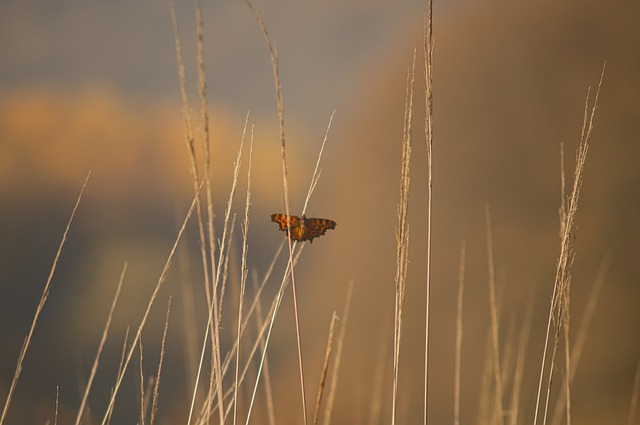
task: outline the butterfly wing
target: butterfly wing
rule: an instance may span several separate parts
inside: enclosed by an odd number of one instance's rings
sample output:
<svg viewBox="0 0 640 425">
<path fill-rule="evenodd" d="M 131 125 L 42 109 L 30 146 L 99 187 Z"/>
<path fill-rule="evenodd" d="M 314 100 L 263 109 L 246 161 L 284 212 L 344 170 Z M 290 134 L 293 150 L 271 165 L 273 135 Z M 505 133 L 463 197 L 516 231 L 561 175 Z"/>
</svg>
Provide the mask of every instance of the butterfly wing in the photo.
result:
<svg viewBox="0 0 640 425">
<path fill-rule="evenodd" d="M 324 235 L 327 230 L 331 229 L 335 229 L 337 223 L 333 220 L 317 218 L 305 218 L 305 224 L 304 222 L 305 232 L 301 240 L 308 240 L 312 243 L 314 238 Z"/>
<path fill-rule="evenodd" d="M 278 214 L 271 214 L 271 220 L 279 225 L 279 229 L 286 232 L 292 240 L 301 242 L 307 240 L 312 242 L 314 238 L 324 235 L 327 230 L 336 228 L 336 222 L 328 219 L 299 217 L 295 216 L 290 216 L 278 213 Z"/>
<path fill-rule="evenodd" d="M 295 216 L 288 216 L 285 214 L 271 214 L 271 221 L 278 223 L 280 231 L 286 231 L 288 227 L 292 229 L 300 225 L 300 219 Z"/>
</svg>

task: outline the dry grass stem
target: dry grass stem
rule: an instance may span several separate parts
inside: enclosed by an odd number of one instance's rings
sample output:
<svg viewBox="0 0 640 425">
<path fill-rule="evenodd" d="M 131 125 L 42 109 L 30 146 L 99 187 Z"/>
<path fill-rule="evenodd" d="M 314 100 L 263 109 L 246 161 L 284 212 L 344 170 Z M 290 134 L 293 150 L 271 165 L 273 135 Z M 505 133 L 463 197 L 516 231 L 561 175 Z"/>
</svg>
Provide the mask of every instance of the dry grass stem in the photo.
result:
<svg viewBox="0 0 640 425">
<path fill-rule="evenodd" d="M 34 332 L 40 314 L 48 298 L 49 293 L 52 280 L 55 273 L 62 249 L 65 243 L 72 223 L 78 208 L 91 173 L 89 172 L 84 182 L 73 209 L 64 232 L 46 282 L 30 328 L 22 347 L 14 374 L 0 418 L 0 425 L 3 424 L 9 407 L 11 403 L 13 394 L 22 370 L 22 366 Z"/>
<path fill-rule="evenodd" d="M 491 220 L 490 208 L 487 203 L 485 206 L 486 218 L 487 262 L 488 260 L 488 278 L 490 301 L 491 325 L 491 332 L 492 352 L 495 393 L 495 405 L 498 424 L 504 424 L 503 393 L 501 368 L 499 346 L 499 336 L 498 309 L 496 301 L 496 296 L 494 262 L 494 255 L 492 239 Z"/>
<path fill-rule="evenodd" d="M 296 263 L 304 247 L 304 244 L 297 252 L 295 257 L 293 263 L 289 262 L 286 269 L 278 292 L 271 307 L 270 313 L 267 317 L 268 321 L 265 321 L 265 328 L 268 324 L 268 330 L 264 342 L 264 347 L 260 361 L 255 385 L 253 391 L 247 415 L 246 425 L 248 425 L 251 416 L 251 412 L 255 401 L 258 385 L 260 381 L 261 372 L 263 368 L 270 339 L 275 321 L 275 318 L 285 292 L 290 273 L 294 268 L 290 267 Z M 257 340 L 260 340 L 264 331 L 263 327 Z"/>
<path fill-rule="evenodd" d="M 145 408 L 145 398 L 143 365 L 143 349 L 142 338 L 138 338 L 139 352 L 139 373 L 140 383 L 139 381 L 140 386 L 139 391 L 140 389 L 140 410 L 139 415 L 140 421 L 140 425 L 145 425 L 145 414 L 144 416 Z"/>
<path fill-rule="evenodd" d="M 371 395 L 369 399 L 369 417 L 367 423 L 369 425 L 375 425 L 379 424 L 383 402 L 383 398 L 385 371 L 388 358 L 388 353 L 389 349 L 387 335 L 389 331 L 387 321 L 383 321 L 383 328 L 380 334 L 380 341 L 378 345 L 378 352 L 376 358 L 376 365 L 372 375 L 373 377 Z"/>
<path fill-rule="evenodd" d="M 567 210 L 566 183 L 565 163 L 564 156 L 564 143 L 561 142 L 560 147 L 560 168 L 561 174 L 561 204 L 559 210 L 559 222 L 560 220 L 559 233 L 560 239 L 562 239 L 565 230 L 564 227 L 566 222 Z"/>
<path fill-rule="evenodd" d="M 234 213 L 230 218 L 228 223 L 226 223 L 222 226 L 230 228 L 227 240 L 225 245 L 220 244 L 219 251 L 220 252 L 222 261 L 218 269 L 220 273 L 215 282 L 216 286 L 217 299 L 219 300 L 214 309 L 217 310 L 217 319 L 213 322 L 222 327 L 224 302 L 226 293 L 229 273 L 229 265 L 231 258 L 231 246 L 233 246 L 233 242 L 234 232 L 237 215 Z M 222 358 L 222 353 L 220 353 L 220 358 Z M 219 337 L 216 337 L 216 341 L 220 338 Z"/>
<path fill-rule="evenodd" d="M 333 350 L 333 344 L 336 322 L 338 317 L 336 312 L 334 310 L 332 317 L 329 330 L 329 334 L 327 342 L 327 346 L 325 352 L 325 358 L 323 363 L 323 367 L 319 383 L 313 420 L 313 424 L 317 425 L 319 417 L 325 385 L 328 370 Z"/>
<path fill-rule="evenodd" d="M 125 366 L 125 361 L 127 354 L 128 340 L 130 329 L 128 326 L 126 330 L 119 362 L 117 375 L 116 382 L 117 384 L 117 380 L 122 373 Z M 107 412 L 105 415 L 107 418 L 105 423 L 109 424 L 112 416 L 115 404 L 108 408 Z M 115 385 L 111 390 L 111 395 L 114 396 L 114 391 Z"/>
<path fill-rule="evenodd" d="M 250 1 L 246 0 L 245 2 L 255 17 L 263 34 L 267 47 L 272 65 L 278 112 L 280 135 L 282 162 L 283 182 L 285 205 L 285 214 L 290 215 L 291 211 L 289 202 L 288 179 L 288 171 L 286 157 L 286 148 L 282 91 L 279 76 L 279 69 L 277 53 L 271 42 L 266 26 L 260 14 L 253 6 Z M 289 261 L 292 286 L 296 333 L 298 352 L 298 359 L 301 389 L 303 417 L 304 423 L 308 423 L 306 407 L 306 395 L 304 379 L 304 370 L 303 366 L 298 307 L 294 268 L 295 263 L 293 256 L 295 244 L 292 244 L 291 238 L 287 238 L 289 250 Z M 328 136 L 328 134 L 334 114 L 332 114 L 330 120 L 311 181 L 309 191 L 303 209 L 303 215 L 311 195 L 319 179 L 320 173 L 319 164 Z"/>
<path fill-rule="evenodd" d="M 222 301 L 224 297 L 229 258 L 228 254 L 233 234 L 230 230 L 234 228 L 235 216 L 231 217 L 231 213 L 235 192 L 237 187 L 246 131 L 248 124 L 249 114 L 247 114 L 240 144 L 234 166 L 233 179 L 223 223 L 223 229 L 218 258 L 217 274 L 212 270 L 215 280 L 214 286 L 212 291 L 213 295 L 209 307 L 208 321 L 202 346 L 196 381 L 192 397 L 188 423 L 191 422 L 201 373 L 208 341 L 211 336 L 213 349 L 211 361 L 213 373 L 210 374 L 208 401 L 205 405 L 211 406 L 213 402 L 210 398 L 214 396 L 217 398 L 217 403 L 221 403 L 225 400 L 221 386 L 224 375 L 221 358 L 219 329 L 222 318 Z M 203 412 L 204 417 L 210 417 L 210 411 L 207 406 L 207 411 Z M 219 405 L 224 410 L 224 406 Z"/>
<path fill-rule="evenodd" d="M 611 260 L 611 256 L 606 256 L 603 260 L 599 268 L 588 298 L 578 330 L 571 351 L 568 379 L 569 384 L 572 384 L 585 345 L 592 318 L 600 296 L 601 291 L 604 285 L 606 275 L 610 266 Z M 559 425 L 562 420 L 562 417 L 565 411 L 565 393 L 561 392 L 555 406 L 551 424 Z"/>
<path fill-rule="evenodd" d="M 514 378 L 512 386 L 509 420 L 510 425 L 517 425 L 520 409 L 520 400 L 522 389 L 525 359 L 530 334 L 533 320 L 534 306 L 535 296 L 530 296 L 526 308 L 524 318 L 520 332 L 520 336 L 518 344 L 518 351 L 514 371 Z"/>
<path fill-rule="evenodd" d="M 238 385 L 243 383 L 254 356 L 259 348 L 264 349 L 263 336 L 270 324 L 269 320 L 263 322 L 260 318 L 259 325 L 259 335 L 256 339 L 253 346 L 248 355 L 246 363 L 240 375 Z M 284 240 L 283 240 L 258 290 L 253 303 L 249 311 L 245 316 L 242 327 L 241 334 L 243 333 L 252 314 L 259 304 L 260 298 L 260 294 L 265 285 L 269 280 L 276 260 L 279 256 L 284 246 Z M 231 364 L 231 360 L 237 348 L 238 340 L 236 339 L 232 348 L 226 357 L 222 367 L 222 375 L 225 376 Z M 269 312 L 269 318 L 272 315 L 276 304 L 279 300 L 280 293 L 278 293 L 274 299 Z M 226 390 L 224 396 L 225 400 L 233 396 L 233 392 L 235 391 L 235 387 Z M 296 256 L 293 263 L 297 263 L 301 253 L 301 249 L 296 254 Z M 226 406 L 225 418 L 229 412 L 232 404 Z M 201 420 L 204 420 L 205 412 L 201 413 Z"/>
<path fill-rule="evenodd" d="M 57 425 L 58 421 L 58 417 L 59 401 L 59 386 L 56 386 L 56 395 L 55 408 L 54 421 L 54 425 Z"/>
<path fill-rule="evenodd" d="M 115 296 L 114 296 L 103 332 L 90 374 L 78 411 L 75 422 L 75 425 L 80 425 L 86 404 L 97 370 L 101 354 L 108 335 L 109 328 L 113 317 L 113 313 L 115 309 L 123 283 L 127 267 L 127 263 L 125 261 L 120 277 Z"/>
<path fill-rule="evenodd" d="M 404 129 L 402 147 L 400 194 L 398 206 L 398 226 L 396 234 L 397 249 L 396 262 L 395 291 L 394 330 L 393 371 L 392 414 L 391 424 L 395 424 L 397 419 L 399 360 L 401 341 L 402 319 L 404 307 L 404 301 L 406 286 L 406 280 L 408 264 L 409 234 L 408 211 L 410 179 L 410 165 L 412 133 L 413 90 L 415 78 L 415 65 L 416 53 L 414 49 L 412 66 L 407 75 L 404 123 Z"/>
<path fill-rule="evenodd" d="M 478 401 L 478 415 L 477 424 L 487 424 L 492 423 L 491 416 L 491 411 L 490 406 L 492 393 L 491 392 L 491 387 L 493 372 L 493 358 L 491 350 L 491 333 L 489 332 L 485 338 L 485 342 L 481 382 Z"/>
<path fill-rule="evenodd" d="M 165 352 L 166 335 L 167 335 L 170 314 L 171 304 L 171 298 L 170 296 L 168 304 L 162 340 L 161 347 L 159 363 L 154 385 L 153 394 L 152 405 L 150 415 L 150 425 L 154 425 L 158 407 L 159 391 L 160 380 L 164 358 Z"/>
<path fill-rule="evenodd" d="M 630 405 L 629 412 L 627 420 L 627 425 L 635 425 L 635 418 L 637 414 L 637 410 L 638 398 L 640 391 L 640 359 L 637 365 L 632 393 Z"/>
<path fill-rule="evenodd" d="M 346 330 L 353 291 L 354 281 L 349 281 L 345 303 L 344 311 L 341 318 L 341 327 L 337 342 L 336 354 L 335 354 L 329 390 L 326 403 L 324 419 L 324 425 L 330 425 L 334 402 L 335 398 L 340 367 L 346 332 Z"/>
<path fill-rule="evenodd" d="M 275 254 L 259 287 L 258 288 L 251 305 L 244 317 L 241 332 L 242 335 L 246 327 L 253 314 L 259 305 L 262 292 L 270 278 L 275 266 L 276 261 L 279 257 L 284 247 L 284 238 Z M 238 340 L 235 340 L 233 345 L 230 350 L 227 360 L 234 354 L 237 349 Z M 230 363 L 226 360 L 223 366 L 223 376 L 225 375 Z M 253 345 L 258 346 L 257 342 Z"/>
<path fill-rule="evenodd" d="M 517 355 L 517 342 L 516 333 L 517 317 L 510 317 L 505 321 L 507 328 L 503 339 L 504 343 L 503 353 L 501 356 L 501 371 L 503 391 L 504 398 L 506 399 L 506 395 L 513 376 L 515 365 L 515 358 Z M 503 400 L 503 412 L 506 418 L 509 413 L 505 408 L 506 400 Z M 514 313 L 512 316 L 516 316 Z"/>
<path fill-rule="evenodd" d="M 229 257 L 227 253 L 231 244 L 226 238 L 232 238 L 234 225 L 233 221 L 229 224 L 233 205 L 235 193 L 237 189 L 244 145 L 249 117 L 249 113 L 246 114 L 244 126 L 240 144 L 234 164 L 232 183 L 227 202 L 227 206 L 224 217 L 222 236 L 218 260 L 217 274 L 215 278 L 216 286 L 220 286 L 226 279 L 228 267 L 228 263 L 223 265 L 223 261 L 228 262 Z M 222 311 L 222 301 L 224 297 L 224 291 L 221 289 L 220 304 L 218 308 L 218 323 L 221 319 Z"/>
<path fill-rule="evenodd" d="M 567 290 L 570 280 L 574 255 L 573 251 L 576 227 L 575 220 L 583 178 L 584 171 L 594 119 L 606 66 L 605 61 L 590 113 L 589 112 L 590 90 L 588 90 L 585 103 L 585 110 L 580 143 L 577 150 L 573 184 L 564 222 L 561 226 L 563 230 L 561 241 L 561 247 L 559 256 L 547 324 L 547 328 L 540 373 L 534 420 L 534 425 L 537 424 L 542 394 L 542 384 L 545 372 L 548 368 L 547 383 L 547 389 L 544 413 L 542 424 L 546 423 L 547 418 L 549 394 L 554 371 L 555 359 L 560 332 L 564 317 L 567 299 Z M 552 322 L 554 326 L 554 343 L 551 349 L 550 358 L 547 362 L 547 353 L 551 336 Z"/>
<path fill-rule="evenodd" d="M 258 339 L 260 349 L 265 352 L 264 366 L 263 371 L 264 371 L 265 391 L 265 395 L 267 411 L 267 417 L 269 425 L 276 425 L 275 410 L 273 400 L 273 394 L 271 377 L 268 358 L 266 357 L 265 344 L 264 340 L 261 335 Z M 258 329 L 264 322 L 262 310 L 262 305 L 259 299 L 257 299 L 256 308 L 256 312 L 255 316 Z M 254 290 L 257 289 L 257 279 L 254 279 Z M 279 248 L 282 249 L 283 245 L 282 243 Z"/>
<path fill-rule="evenodd" d="M 171 13 L 177 59 L 178 74 L 182 99 L 182 112 L 184 121 L 185 133 L 185 144 L 187 149 L 189 164 L 189 171 L 192 178 L 192 182 L 194 194 L 199 193 L 199 188 L 201 179 L 199 175 L 193 128 L 193 122 L 187 88 L 186 81 L 184 63 L 173 2 L 171 4 Z M 207 253 L 207 240 L 205 235 L 204 220 L 200 197 L 198 196 L 196 200 L 196 211 L 198 224 L 200 244 L 200 251 L 202 259 L 204 284 L 208 306 L 212 303 L 210 290 L 211 286 Z"/>
<path fill-rule="evenodd" d="M 462 320 L 464 284 L 466 257 L 466 243 L 464 240 L 461 245 L 460 254 L 458 280 L 457 315 L 456 313 L 456 335 L 455 358 L 454 398 L 454 425 L 460 425 L 460 405 L 461 371 L 461 362 L 462 340 L 463 333 Z"/>
<path fill-rule="evenodd" d="M 245 2 L 255 17 L 260 27 L 268 50 L 270 59 L 272 66 L 279 122 L 283 182 L 285 209 L 285 214 L 289 216 L 291 212 L 289 197 L 288 178 L 288 170 L 286 156 L 286 144 L 284 120 L 284 111 L 281 84 L 279 76 L 279 66 L 277 53 L 272 44 L 265 24 L 260 13 L 255 9 L 249 0 L 245 0 Z M 298 304 L 297 301 L 297 293 L 293 263 L 293 246 L 291 238 L 287 238 L 289 250 L 289 261 L 291 273 L 291 280 L 295 321 L 298 356 L 299 373 L 300 379 L 303 419 L 303 423 L 307 425 L 308 421 L 306 403 L 306 396 L 300 330 Z"/>
<path fill-rule="evenodd" d="M 196 195 L 196 207 L 200 244 L 200 252 L 202 263 L 205 292 L 210 316 L 217 317 L 217 299 L 215 289 L 212 294 L 211 276 L 215 275 L 215 262 L 214 258 L 215 246 L 213 218 L 212 196 L 210 182 L 210 160 L 208 140 L 208 114 L 206 106 L 206 76 L 204 64 L 203 29 L 200 2 L 196 0 L 196 11 L 198 23 L 198 53 L 201 112 L 203 118 L 204 138 L 208 142 L 203 142 L 205 154 L 205 179 L 208 183 L 207 190 L 207 213 L 208 233 L 205 229 L 205 218 L 202 211 L 200 196 L 201 178 L 199 174 L 190 104 L 187 90 L 181 46 L 173 4 L 171 6 L 171 11 L 176 49 L 178 71 L 182 100 L 183 117 L 185 122 L 185 143 L 187 148 L 189 163 L 189 170 L 192 177 L 193 190 Z M 205 342 L 211 334 L 212 348 L 212 362 L 217 366 L 219 355 L 216 355 L 217 340 L 215 336 L 218 332 L 213 320 L 209 320 L 205 337 Z M 196 398 L 202 364 L 201 359 L 195 381 L 188 422 L 191 423 L 194 405 Z M 219 369 L 214 366 L 211 379 Z M 209 405 L 208 401 L 205 405 Z"/>
<path fill-rule="evenodd" d="M 427 197 L 427 248 L 425 289 L 426 293 L 425 302 L 425 341 L 424 364 L 423 413 L 423 423 L 426 425 L 428 421 L 428 374 L 429 336 L 431 271 L 432 211 L 432 158 L 433 136 L 433 55 L 434 51 L 433 28 L 433 4 L 432 0 L 427 0 L 427 10 L 424 20 L 424 45 L 423 49 L 425 72 L 425 138 L 427 150 L 427 169 L 428 177 L 427 182 L 428 186 Z"/>
<path fill-rule="evenodd" d="M 184 361 L 187 374 L 186 378 L 188 381 L 187 388 L 194 388 L 196 379 L 196 374 L 198 366 L 198 354 L 199 350 L 198 343 L 196 310 L 191 278 L 190 277 L 190 264 L 187 244 L 181 244 L 179 248 L 178 262 L 180 279 L 183 319 L 182 335 L 184 339 L 183 344 L 185 351 Z"/>
<path fill-rule="evenodd" d="M 567 425 L 571 425 L 571 396 L 570 387 L 571 379 L 570 375 L 567 371 L 571 371 L 570 350 L 569 334 L 570 328 L 570 281 L 569 281 L 565 295 L 566 299 L 564 303 L 563 314 L 563 332 L 564 342 L 565 364 L 564 384 L 564 388 L 566 411 Z"/>
<path fill-rule="evenodd" d="M 243 237 L 241 263 L 240 298 L 238 304 L 237 339 L 235 378 L 235 387 L 233 404 L 234 408 L 233 424 L 235 425 L 237 422 L 238 391 L 239 387 L 238 383 L 240 359 L 240 345 L 242 334 L 242 325 L 243 319 L 242 314 L 244 303 L 245 290 L 248 273 L 247 258 L 248 243 L 247 240 L 249 224 L 249 208 L 251 201 L 251 172 L 253 145 L 253 126 L 252 131 L 250 144 L 249 161 L 247 175 L 247 185 L 245 207 L 245 213 L 243 225 Z"/>
<path fill-rule="evenodd" d="M 304 204 L 302 212 L 303 216 L 305 214 L 308 203 L 313 192 L 320 178 L 321 170 L 319 167 L 320 163 L 328 137 L 329 131 L 331 127 L 334 115 L 335 115 L 335 109 L 331 115 L 329 121 L 321 147 L 316 163 L 312 177 L 310 185 Z"/>
</svg>

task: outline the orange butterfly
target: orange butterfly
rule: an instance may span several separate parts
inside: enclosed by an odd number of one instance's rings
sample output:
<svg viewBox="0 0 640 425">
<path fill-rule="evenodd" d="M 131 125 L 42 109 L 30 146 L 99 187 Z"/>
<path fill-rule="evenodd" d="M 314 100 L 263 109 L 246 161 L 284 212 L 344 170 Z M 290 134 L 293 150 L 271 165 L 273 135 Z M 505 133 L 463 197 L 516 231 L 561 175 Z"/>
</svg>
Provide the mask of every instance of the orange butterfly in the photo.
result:
<svg viewBox="0 0 640 425">
<path fill-rule="evenodd" d="M 302 218 L 295 216 L 288 216 L 285 214 L 271 214 L 271 221 L 278 223 L 280 230 L 287 232 L 292 240 L 301 242 L 307 240 L 313 243 L 313 239 L 322 235 L 329 229 L 334 229 L 337 223 L 333 220 L 317 218 L 307 218 L 304 214 Z"/>
</svg>

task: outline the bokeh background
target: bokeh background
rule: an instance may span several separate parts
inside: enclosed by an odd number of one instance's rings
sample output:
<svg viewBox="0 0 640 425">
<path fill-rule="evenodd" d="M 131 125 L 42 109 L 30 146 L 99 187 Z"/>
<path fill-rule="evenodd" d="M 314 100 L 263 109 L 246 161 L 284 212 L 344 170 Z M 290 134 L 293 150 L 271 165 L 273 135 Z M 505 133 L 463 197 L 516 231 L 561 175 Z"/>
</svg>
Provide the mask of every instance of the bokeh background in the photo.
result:
<svg viewBox="0 0 640 425">
<path fill-rule="evenodd" d="M 577 330 L 596 275 L 604 262 L 609 265 L 572 390 L 572 421 L 583 424 L 622 423 L 627 418 L 640 346 L 640 226 L 638 222 L 640 203 L 640 3 L 633 0 L 524 2 L 459 0 L 435 3 L 435 103 L 433 253 L 430 420 L 442 424 L 452 420 L 456 289 L 460 244 L 467 243 L 462 370 L 462 421 L 475 423 L 483 397 L 482 381 L 489 325 L 485 205 L 491 208 L 503 347 L 521 328 L 526 307 L 533 305 L 534 316 L 527 354 L 519 424 L 532 422 L 545 327 L 559 247 L 560 147 L 563 142 L 569 179 L 581 130 L 587 88 L 597 86 L 604 60 L 607 64 L 579 208 L 572 295 L 572 331 Z M 75 413 L 124 261 L 129 264 L 124 289 L 90 403 L 90 414 L 101 419 L 115 376 L 127 327 L 136 328 L 192 197 L 168 2 L 5 1 L 0 4 L 0 399 L 5 399 L 19 353 L 77 193 L 90 169 L 91 178 L 62 255 L 6 423 L 43 423 L 53 419 L 57 387 L 59 391 L 59 423 L 69 423 Z M 283 88 L 293 211 L 300 211 L 330 115 L 336 110 L 322 164 L 322 177 L 306 213 L 336 220 L 338 227 L 305 249 L 297 275 L 309 403 L 314 399 L 332 310 L 342 311 L 348 282 L 355 282 L 333 423 L 386 423 L 390 416 L 390 382 L 394 295 L 395 237 L 406 77 L 414 49 L 422 50 L 423 2 L 350 1 L 296 2 L 256 1 L 278 49 Z M 273 80 L 268 55 L 255 19 L 241 0 L 203 3 L 208 93 L 212 121 L 217 222 L 220 226 L 247 112 L 254 127 L 253 179 L 249 250 L 250 271 L 262 278 L 283 236 L 268 217 L 284 207 Z M 199 341 L 205 323 L 196 229 L 192 223 L 143 336 L 148 374 L 154 374 L 168 298 L 173 300 L 159 410 L 159 423 L 186 423 L 192 375 L 189 365 L 189 313 L 202 326 L 192 331 Z M 400 423 L 418 423 L 421 417 L 426 227 L 426 150 L 424 144 L 422 82 L 417 85 L 410 207 L 411 240 L 408 290 L 400 374 Z M 270 352 L 278 423 L 301 423 L 290 293 L 285 299 Z M 191 1 L 181 1 L 175 4 L 192 99 L 196 92 L 195 12 Z M 113 419 L 119 424 L 137 421 L 137 374 L 135 366 L 129 373 Z M 385 367 L 382 395 L 378 399 L 375 382 L 379 362 Z M 242 176 L 236 211 L 242 211 L 246 178 Z M 189 292 L 195 293 L 196 309 L 184 308 Z M 258 406 L 255 423 L 264 423 L 264 409 Z M 266 292 L 272 297 L 280 280 L 275 279 Z"/>
</svg>

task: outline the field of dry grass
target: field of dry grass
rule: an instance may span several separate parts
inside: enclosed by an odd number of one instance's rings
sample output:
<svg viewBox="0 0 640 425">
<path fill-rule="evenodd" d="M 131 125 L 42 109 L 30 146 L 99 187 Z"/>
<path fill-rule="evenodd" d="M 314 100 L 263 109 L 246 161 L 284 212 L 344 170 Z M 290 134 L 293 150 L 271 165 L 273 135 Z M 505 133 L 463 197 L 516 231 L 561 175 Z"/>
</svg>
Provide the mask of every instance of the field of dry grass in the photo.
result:
<svg viewBox="0 0 640 425">
<path fill-rule="evenodd" d="M 182 110 L 132 104 L 95 87 L 64 99 L 65 110 L 56 107 L 63 93 L 50 89 L 8 94 L 0 106 L 0 184 L 3 206 L 0 284 L 2 307 L 0 374 L 1 425 L 17 423 L 356 424 L 476 423 L 487 424 L 635 423 L 640 383 L 637 295 L 640 226 L 634 222 L 638 180 L 635 114 L 619 93 L 640 93 L 639 79 L 628 70 L 640 69 L 640 62 L 622 46 L 577 57 L 568 38 L 549 41 L 569 21 L 575 38 L 591 32 L 594 20 L 608 29 L 595 34 L 614 43 L 627 27 L 614 31 L 605 25 L 621 11 L 605 15 L 594 1 L 577 17 L 569 6 L 558 6 L 548 15 L 526 7 L 500 27 L 478 9 L 432 27 L 430 5 L 425 5 L 425 27 L 413 29 L 408 48 L 366 76 L 359 109 L 327 115 L 325 134 L 309 135 L 288 120 L 287 91 L 273 34 L 278 32 L 248 0 L 244 0 L 272 66 L 275 112 L 272 123 L 220 109 L 208 92 L 206 23 L 196 0 L 197 63 L 183 59 L 184 29 L 173 19 Z M 268 219 L 271 213 L 335 219 L 337 227 L 310 243 L 289 239 Z M 73 140 L 97 139 L 91 150 Z"/>
</svg>

